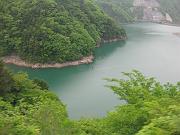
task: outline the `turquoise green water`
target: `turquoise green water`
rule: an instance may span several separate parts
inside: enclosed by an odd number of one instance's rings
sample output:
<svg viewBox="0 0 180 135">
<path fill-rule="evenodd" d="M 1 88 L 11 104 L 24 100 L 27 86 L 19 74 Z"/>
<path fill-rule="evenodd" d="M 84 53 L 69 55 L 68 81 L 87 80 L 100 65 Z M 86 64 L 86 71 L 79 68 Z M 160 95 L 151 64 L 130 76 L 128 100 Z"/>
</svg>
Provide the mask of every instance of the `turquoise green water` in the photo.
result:
<svg viewBox="0 0 180 135">
<path fill-rule="evenodd" d="M 125 42 L 120 42 L 105 44 L 101 47 L 96 49 L 95 54 L 96 59 L 95 59 L 94 63 L 87 65 L 82 65 L 74 67 L 70 67 L 59 69 L 33 69 L 18 67 L 13 65 L 9 65 L 10 68 L 16 72 L 19 71 L 25 71 L 29 74 L 31 78 L 39 78 L 47 81 L 50 87 L 55 94 L 59 96 L 62 101 L 67 105 L 68 112 L 70 117 L 74 119 L 77 119 L 81 117 L 99 117 L 104 116 L 107 112 L 111 110 L 116 106 L 123 103 L 123 102 L 119 100 L 114 93 L 103 85 L 108 84 L 102 79 L 109 77 L 109 78 L 114 77 L 118 78 L 122 77 L 121 72 L 126 71 L 131 71 L 132 69 L 136 69 L 149 76 L 154 76 L 162 82 L 166 82 L 168 81 L 173 82 L 180 81 L 180 38 L 172 34 L 180 31 L 180 27 L 160 25 L 161 24 L 140 23 L 142 24 L 134 24 L 125 26 L 128 36 L 128 40 Z"/>
</svg>

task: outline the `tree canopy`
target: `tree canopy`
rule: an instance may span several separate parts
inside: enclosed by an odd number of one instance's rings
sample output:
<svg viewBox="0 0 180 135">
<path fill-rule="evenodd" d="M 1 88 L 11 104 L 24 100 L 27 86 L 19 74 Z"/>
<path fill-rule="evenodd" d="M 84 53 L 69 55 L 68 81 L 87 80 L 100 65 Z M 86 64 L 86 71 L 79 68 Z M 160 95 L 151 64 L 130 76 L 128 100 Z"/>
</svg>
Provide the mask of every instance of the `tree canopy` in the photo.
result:
<svg viewBox="0 0 180 135">
<path fill-rule="evenodd" d="M 66 110 L 66 108 L 60 100 L 55 95 L 50 92 L 44 82 L 31 80 L 29 79 L 27 74 L 23 73 L 12 74 L 1 64 L 0 72 L 1 74 L 0 79 L 4 81 L 4 77 L 8 80 L 0 84 L 0 134 L 5 135 L 81 135 L 180 135 L 179 125 L 180 127 L 180 83 L 174 84 L 168 83 L 164 85 L 152 78 L 146 77 L 136 70 L 130 73 L 123 73 L 128 79 L 108 79 L 108 87 L 112 90 L 122 99 L 126 101 L 126 103 L 117 107 L 112 111 L 108 113 L 106 117 L 98 119 L 82 119 L 74 121 L 69 119 Z"/>
<path fill-rule="evenodd" d="M 125 36 L 125 32 L 123 29 L 116 25 L 117 24 L 90 0 L 27 0 L 1 0 L 0 3 L 0 56 L 4 56 L 14 54 L 19 56 L 28 62 L 35 63 L 50 63 L 57 62 L 61 63 L 63 62 L 76 60 L 81 58 L 85 56 L 91 55 L 95 47 L 97 42 L 103 38 L 113 38 L 117 36 Z"/>
</svg>

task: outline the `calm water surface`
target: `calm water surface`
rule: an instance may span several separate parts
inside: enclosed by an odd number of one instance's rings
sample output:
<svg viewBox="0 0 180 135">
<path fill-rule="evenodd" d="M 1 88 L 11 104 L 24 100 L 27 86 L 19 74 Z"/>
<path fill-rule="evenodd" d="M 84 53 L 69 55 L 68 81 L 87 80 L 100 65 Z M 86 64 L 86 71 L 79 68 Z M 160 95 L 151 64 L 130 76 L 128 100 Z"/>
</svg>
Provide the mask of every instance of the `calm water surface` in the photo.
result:
<svg viewBox="0 0 180 135">
<path fill-rule="evenodd" d="M 104 86 L 108 83 L 102 79 L 105 78 L 110 78 L 114 77 L 118 78 L 122 77 L 121 72 L 128 72 L 132 70 L 132 69 L 136 69 L 149 76 L 154 76 L 162 82 L 166 82 L 168 81 L 173 82 L 180 81 L 180 38 L 172 34 L 180 31 L 180 27 L 146 23 L 142 23 L 138 24 L 133 24 L 125 26 L 128 36 L 128 40 L 125 42 L 120 42 L 105 44 L 101 47 L 96 49 L 95 54 L 96 59 L 93 64 L 87 65 L 82 65 L 74 67 L 70 67 L 59 69 L 32 69 L 19 67 L 12 65 L 8 65 L 14 72 L 21 71 L 26 71 L 31 78 L 39 78 L 47 81 L 49 85 L 52 90 L 67 106 L 68 111 L 70 118 L 77 119 L 81 117 L 100 117 L 104 116 L 107 112 L 111 110 L 116 106 L 123 103 L 117 97 L 112 91 Z"/>
</svg>

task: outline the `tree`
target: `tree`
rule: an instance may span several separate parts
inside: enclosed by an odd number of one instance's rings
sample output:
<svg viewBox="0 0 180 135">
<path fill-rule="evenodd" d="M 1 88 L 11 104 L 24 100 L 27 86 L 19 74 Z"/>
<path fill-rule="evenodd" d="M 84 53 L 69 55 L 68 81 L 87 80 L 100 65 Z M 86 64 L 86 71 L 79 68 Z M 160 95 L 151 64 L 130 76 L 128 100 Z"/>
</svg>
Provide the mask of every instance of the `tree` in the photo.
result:
<svg viewBox="0 0 180 135">
<path fill-rule="evenodd" d="M 13 81 L 11 73 L 5 68 L 1 61 L 0 62 L 0 96 L 2 96 L 12 91 L 13 85 L 14 85 L 14 81 Z"/>
<path fill-rule="evenodd" d="M 33 83 L 36 84 L 41 87 L 42 90 L 48 90 L 49 88 L 48 84 L 46 84 L 48 83 L 42 80 L 36 79 L 35 80 L 34 78 Z"/>
<path fill-rule="evenodd" d="M 170 135 L 174 135 L 179 134 L 179 128 L 180 121 L 179 117 L 180 113 L 180 105 L 179 107 L 180 96 L 179 94 L 180 90 L 179 83 L 175 84 L 175 85 L 168 83 L 164 85 L 161 84 L 153 78 L 146 77 L 139 72 L 135 70 L 130 73 L 123 73 L 128 79 L 107 79 L 114 84 L 109 86 L 120 98 L 126 101 L 126 104 L 122 106 L 119 106 L 116 110 L 112 112 L 107 116 L 105 120 L 106 124 L 106 128 L 109 128 L 112 133 L 132 135 L 137 133 L 137 135 Z"/>
<path fill-rule="evenodd" d="M 102 38 L 105 32 L 107 38 L 114 38 L 114 36 L 126 36 L 125 31 L 113 22 L 114 21 L 105 14 L 103 12 L 97 5 L 90 0 L 78 0 L 74 1 L 70 0 L 16 0 L 9 1 L 5 0 L 1 0 L 0 3 L 0 46 L 0 56 L 4 56 L 13 54 L 18 56 L 27 62 L 32 63 L 62 63 L 64 62 L 78 60 L 84 57 L 92 54 L 97 43 Z"/>
</svg>

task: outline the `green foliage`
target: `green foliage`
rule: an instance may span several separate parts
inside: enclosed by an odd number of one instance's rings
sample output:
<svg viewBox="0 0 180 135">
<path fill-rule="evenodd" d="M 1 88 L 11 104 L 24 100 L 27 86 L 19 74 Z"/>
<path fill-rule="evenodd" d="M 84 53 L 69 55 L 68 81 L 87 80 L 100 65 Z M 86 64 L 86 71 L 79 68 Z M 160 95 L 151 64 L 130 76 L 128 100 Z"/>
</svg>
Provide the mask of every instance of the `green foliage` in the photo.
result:
<svg viewBox="0 0 180 135">
<path fill-rule="evenodd" d="M 76 1 L 68 0 L 10 0 L 1 0 L 0 3 L 0 56 L 14 54 L 19 56 L 23 59 L 29 62 L 34 63 L 53 63 L 57 62 L 61 63 L 67 61 L 71 61 L 79 59 L 85 56 L 91 55 L 93 51 L 96 46 L 96 42 L 105 37 L 111 38 L 117 36 L 124 36 L 125 34 L 124 30 L 116 25 L 113 20 L 106 15 L 90 0 L 74 0 Z"/>
<path fill-rule="evenodd" d="M 109 135 L 109 131 L 108 133 L 107 129 L 104 128 L 104 122 L 102 120 L 96 119 L 82 119 L 80 120 L 75 122 L 75 126 L 74 126 L 76 129 L 76 134 L 79 135 L 79 134 L 82 135 Z"/>
<path fill-rule="evenodd" d="M 146 126 L 144 126 L 142 130 L 141 130 L 135 135 L 179 135 L 180 133 L 180 128 L 179 130 L 180 122 L 180 115 L 176 115 L 178 116 L 171 116 L 161 117 L 157 119 L 152 120 L 152 122 Z"/>
<path fill-rule="evenodd" d="M 0 62 L 0 96 L 2 96 L 10 92 L 11 92 L 13 86 L 13 82 L 14 83 L 11 75 L 7 69 L 6 70 L 1 61 Z"/>
<path fill-rule="evenodd" d="M 40 81 L 41 85 L 41 86 L 33 81 L 28 79 L 28 75 L 24 73 L 20 73 L 13 75 L 9 78 L 14 82 L 12 87 L 7 89 L 10 89 L 10 93 L 9 90 L 5 95 L 1 95 L 0 100 L 0 134 L 5 135 L 11 135 L 9 134 L 18 135 L 41 135 L 39 134 L 48 135 L 61 134 L 65 132 L 65 124 L 68 121 L 66 112 L 65 107 L 58 98 L 53 94 L 42 88 L 44 88 L 44 84 Z M 3 74 L 0 78 L 0 79 L 4 78 Z M 6 72 L 1 73 L 6 75 Z M 6 83 L 9 84 L 8 80 Z"/>
<path fill-rule="evenodd" d="M 10 134 L 17 135 L 25 135 L 23 134 L 32 135 L 37 135 L 41 134 L 39 132 L 38 126 L 37 128 L 33 123 L 32 125 L 27 123 L 26 121 L 26 117 L 20 113 L 20 111 L 9 102 L 7 101 L 3 101 L 5 100 L 1 98 L 0 101 L 0 133 L 2 135 L 12 135 Z"/>
<path fill-rule="evenodd" d="M 141 129 L 144 124 L 148 121 L 148 113 L 144 110 L 136 106 L 132 105 L 126 105 L 119 107 L 115 110 L 117 111 L 110 112 L 106 118 L 105 119 L 106 126 L 107 128 L 108 126 L 109 132 L 116 134 L 125 135 L 132 135 L 134 134 Z"/>
<path fill-rule="evenodd" d="M 110 16 L 119 23 L 124 23 L 131 22 L 135 21 L 135 16 L 132 10 L 133 4 L 133 0 L 96 0 L 96 1 L 101 8 Z"/>
<path fill-rule="evenodd" d="M 138 135 L 174 135 L 179 134 L 179 127 L 180 121 L 179 117 L 180 113 L 180 108 L 179 104 L 180 98 L 180 90 L 179 83 L 175 85 L 169 84 L 162 85 L 153 78 L 148 78 L 144 76 L 138 71 L 134 71 L 131 73 L 123 73 L 129 79 L 125 80 L 121 79 L 122 80 L 114 79 L 109 79 L 107 80 L 118 85 L 113 85 L 109 86 L 120 98 L 126 100 L 127 104 L 119 107 L 114 111 L 109 114 L 105 119 L 107 127 L 110 128 L 110 132 L 124 135 L 132 135 L 138 133 Z"/>
<path fill-rule="evenodd" d="M 123 73 L 128 79 L 108 79 L 109 83 L 108 87 L 112 89 L 120 98 L 126 101 L 124 105 L 118 106 L 104 118 L 98 119 L 82 119 L 74 121 L 68 119 L 67 113 L 65 107 L 59 99 L 53 94 L 47 90 L 47 85 L 42 81 L 29 79 L 27 74 L 23 73 L 20 73 L 13 75 L 6 70 L 1 63 L 1 74 L 0 79 L 3 80 L 6 78 L 12 81 L 4 81 L 4 87 L 1 83 L 0 88 L 5 88 L 6 85 L 10 84 L 4 94 L 0 95 L 0 134 L 5 135 L 81 135 L 180 135 L 179 125 L 180 127 L 180 83 L 174 84 L 168 83 L 164 85 L 154 79 L 143 76 L 140 72 L 136 71 L 129 73 Z"/>
<path fill-rule="evenodd" d="M 42 90 L 48 90 L 49 88 L 49 87 L 47 83 L 48 82 L 42 81 L 44 80 L 35 79 L 34 78 L 33 83 L 38 85 Z"/>
</svg>

